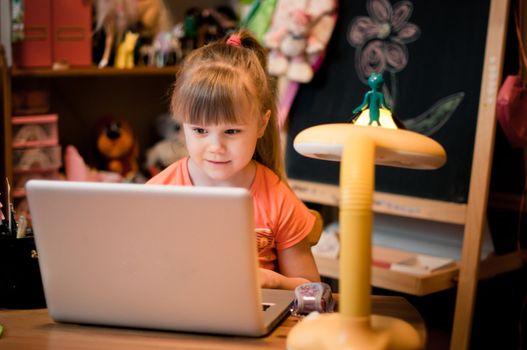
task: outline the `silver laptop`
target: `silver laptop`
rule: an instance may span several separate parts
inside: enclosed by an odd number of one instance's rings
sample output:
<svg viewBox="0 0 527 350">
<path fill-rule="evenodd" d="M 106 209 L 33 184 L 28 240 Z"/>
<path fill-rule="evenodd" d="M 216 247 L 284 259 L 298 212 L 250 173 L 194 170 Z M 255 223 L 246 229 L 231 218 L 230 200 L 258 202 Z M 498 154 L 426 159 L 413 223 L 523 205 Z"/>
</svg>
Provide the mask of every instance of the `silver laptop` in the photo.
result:
<svg viewBox="0 0 527 350">
<path fill-rule="evenodd" d="M 50 316 L 56 321 L 177 331 L 252 336 L 264 336 L 287 315 L 294 297 L 292 291 L 260 289 L 258 280 L 256 240 L 254 230 L 252 198 L 247 190 L 234 188 L 194 187 L 31 180 L 26 186 L 46 300 Z"/>
</svg>

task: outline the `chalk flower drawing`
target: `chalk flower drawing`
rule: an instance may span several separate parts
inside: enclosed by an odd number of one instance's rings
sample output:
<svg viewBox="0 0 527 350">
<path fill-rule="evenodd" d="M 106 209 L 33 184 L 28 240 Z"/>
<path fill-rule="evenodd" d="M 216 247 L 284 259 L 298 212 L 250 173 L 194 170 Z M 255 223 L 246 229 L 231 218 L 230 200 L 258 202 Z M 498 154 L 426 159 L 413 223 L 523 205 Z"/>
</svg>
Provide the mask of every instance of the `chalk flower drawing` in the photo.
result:
<svg viewBox="0 0 527 350">
<path fill-rule="evenodd" d="M 355 69 L 359 79 L 366 85 L 371 73 L 390 74 L 390 87 L 384 86 L 383 91 L 387 102 L 393 111 L 396 105 L 397 89 L 396 74 L 404 69 L 410 60 L 406 44 L 416 41 L 420 37 L 421 31 L 419 27 L 409 21 L 413 11 L 413 4 L 409 1 L 399 1 L 392 6 L 388 0 L 367 0 L 366 7 L 369 16 L 359 16 L 352 20 L 348 34 L 348 41 L 352 47 L 356 47 L 355 60 Z M 460 92 L 446 97 L 437 102 L 426 111 L 414 118 L 407 119 L 403 121 L 407 128 L 430 136 L 442 127 L 450 117 L 464 97 L 464 93 Z"/>
<path fill-rule="evenodd" d="M 357 48 L 356 55 L 356 69 L 360 79 L 365 83 L 372 72 L 388 71 L 395 73 L 400 71 L 406 67 L 408 60 L 408 52 L 405 44 L 417 40 L 420 34 L 420 29 L 414 24 L 408 22 L 413 10 L 412 2 L 402 1 L 397 3 L 392 7 L 387 0 L 372 0 L 367 3 L 367 11 L 371 17 L 359 16 L 352 21 L 348 39 L 351 45 Z"/>
</svg>

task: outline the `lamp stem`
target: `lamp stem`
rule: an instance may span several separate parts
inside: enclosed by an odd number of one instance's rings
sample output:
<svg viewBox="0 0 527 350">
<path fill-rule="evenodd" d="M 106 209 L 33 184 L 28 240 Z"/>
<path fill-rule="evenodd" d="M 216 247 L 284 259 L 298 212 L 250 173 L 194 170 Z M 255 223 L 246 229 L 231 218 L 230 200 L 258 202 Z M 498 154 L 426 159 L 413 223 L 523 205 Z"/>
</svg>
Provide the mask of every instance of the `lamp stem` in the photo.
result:
<svg viewBox="0 0 527 350">
<path fill-rule="evenodd" d="M 375 144 L 370 138 L 355 134 L 347 138 L 342 154 L 340 176 L 341 191 L 340 204 L 340 271 L 339 290 L 340 298 L 339 305 L 340 312 L 344 317 L 361 318 L 369 318 L 371 314 L 371 248 L 373 215 L 372 211 L 375 168 Z"/>
</svg>

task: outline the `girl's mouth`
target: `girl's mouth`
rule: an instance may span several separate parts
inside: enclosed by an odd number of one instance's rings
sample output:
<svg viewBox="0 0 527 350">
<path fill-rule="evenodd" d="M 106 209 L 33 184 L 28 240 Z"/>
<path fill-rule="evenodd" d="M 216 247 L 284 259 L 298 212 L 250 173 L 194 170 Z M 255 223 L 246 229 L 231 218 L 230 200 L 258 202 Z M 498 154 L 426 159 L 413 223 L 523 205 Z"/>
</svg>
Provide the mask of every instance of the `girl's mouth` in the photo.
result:
<svg viewBox="0 0 527 350">
<path fill-rule="evenodd" d="M 208 162 L 215 165 L 221 165 L 229 163 L 229 161 L 219 161 L 209 160 L 206 162 Z"/>
</svg>

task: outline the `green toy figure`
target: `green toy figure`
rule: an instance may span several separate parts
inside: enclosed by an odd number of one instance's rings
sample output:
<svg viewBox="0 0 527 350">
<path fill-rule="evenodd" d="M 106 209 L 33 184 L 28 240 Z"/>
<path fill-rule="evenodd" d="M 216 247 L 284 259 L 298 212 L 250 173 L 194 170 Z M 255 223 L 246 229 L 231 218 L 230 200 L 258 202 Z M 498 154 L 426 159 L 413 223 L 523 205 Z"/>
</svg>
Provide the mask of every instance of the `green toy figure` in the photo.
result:
<svg viewBox="0 0 527 350">
<path fill-rule="evenodd" d="M 381 107 L 385 109 L 390 110 L 388 106 L 386 105 L 383 94 L 381 90 L 384 80 L 382 74 L 377 73 L 373 72 L 368 79 L 368 84 L 372 89 L 366 93 L 362 104 L 353 110 L 353 114 L 357 114 L 366 109 L 369 109 L 369 121 L 368 125 L 375 123 L 379 126 L 381 126 L 380 119 L 380 109 Z"/>
</svg>

